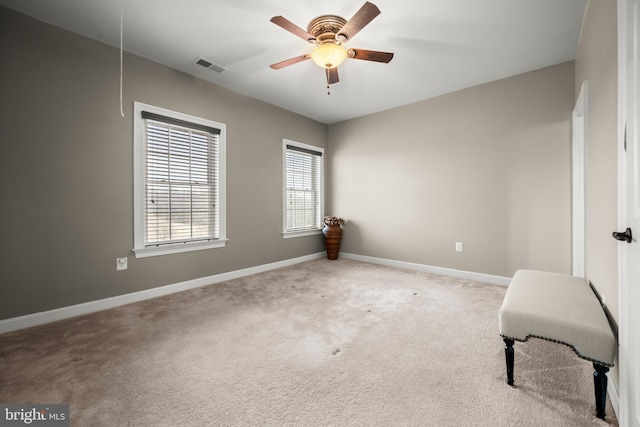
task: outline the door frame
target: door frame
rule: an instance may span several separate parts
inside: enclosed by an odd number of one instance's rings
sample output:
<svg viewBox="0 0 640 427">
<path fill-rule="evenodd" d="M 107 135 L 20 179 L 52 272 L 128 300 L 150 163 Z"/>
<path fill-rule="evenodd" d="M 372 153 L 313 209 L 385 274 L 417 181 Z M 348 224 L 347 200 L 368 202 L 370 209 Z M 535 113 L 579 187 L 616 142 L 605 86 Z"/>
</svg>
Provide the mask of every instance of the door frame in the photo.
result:
<svg viewBox="0 0 640 427">
<path fill-rule="evenodd" d="M 572 165 L 571 169 L 572 179 L 572 275 L 580 277 L 586 277 L 586 193 L 587 137 L 588 127 L 587 123 L 588 117 L 588 83 L 583 81 L 572 115 Z"/>
</svg>

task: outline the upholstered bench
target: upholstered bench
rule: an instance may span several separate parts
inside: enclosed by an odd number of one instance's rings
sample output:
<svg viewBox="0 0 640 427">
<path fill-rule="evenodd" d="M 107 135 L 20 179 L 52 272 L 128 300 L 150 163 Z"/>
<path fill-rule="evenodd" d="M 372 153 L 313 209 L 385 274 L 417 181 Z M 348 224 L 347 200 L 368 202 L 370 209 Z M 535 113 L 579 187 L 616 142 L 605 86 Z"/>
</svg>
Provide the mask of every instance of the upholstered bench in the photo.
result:
<svg viewBox="0 0 640 427">
<path fill-rule="evenodd" d="M 596 292 L 585 279 L 568 275 L 528 270 L 518 270 L 512 279 L 499 312 L 499 321 L 500 335 L 504 338 L 507 375 L 507 384 L 514 385 L 514 341 L 526 342 L 531 336 L 567 345 L 573 349 L 579 357 L 591 361 L 594 367 L 594 383 L 597 417 L 604 419 L 607 388 L 606 374 L 613 365 L 617 342 Z"/>
</svg>

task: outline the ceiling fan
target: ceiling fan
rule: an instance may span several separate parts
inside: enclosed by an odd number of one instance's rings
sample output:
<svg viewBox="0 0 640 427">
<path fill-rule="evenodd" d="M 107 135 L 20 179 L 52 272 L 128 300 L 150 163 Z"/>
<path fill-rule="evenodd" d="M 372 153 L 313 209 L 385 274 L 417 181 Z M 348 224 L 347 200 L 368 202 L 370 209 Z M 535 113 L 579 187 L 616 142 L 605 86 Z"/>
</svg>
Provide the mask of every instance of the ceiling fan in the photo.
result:
<svg viewBox="0 0 640 427">
<path fill-rule="evenodd" d="M 277 70 L 312 58 L 316 64 L 325 69 L 328 89 L 330 85 L 339 82 L 337 67 L 347 58 L 387 63 L 393 59 L 393 53 L 351 48 L 347 49 L 342 45 L 350 40 L 379 14 L 380 10 L 373 3 L 366 2 L 349 21 L 339 16 L 331 15 L 323 15 L 311 21 L 308 26 L 306 31 L 282 16 L 275 16 L 270 21 L 306 41 L 317 46 L 311 52 L 270 65 L 271 68 Z"/>
</svg>

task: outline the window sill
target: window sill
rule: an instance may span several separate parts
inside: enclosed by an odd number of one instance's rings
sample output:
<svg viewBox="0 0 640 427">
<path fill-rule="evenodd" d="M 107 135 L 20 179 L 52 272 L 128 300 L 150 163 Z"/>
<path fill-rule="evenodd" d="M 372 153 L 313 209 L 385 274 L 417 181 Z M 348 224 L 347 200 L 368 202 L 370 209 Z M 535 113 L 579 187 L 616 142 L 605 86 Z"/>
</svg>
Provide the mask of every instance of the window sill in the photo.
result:
<svg viewBox="0 0 640 427">
<path fill-rule="evenodd" d="M 307 230 L 307 231 L 285 232 L 282 233 L 284 239 L 302 237 L 321 234 L 321 230 Z"/>
<path fill-rule="evenodd" d="M 133 249 L 136 258 L 141 258 L 164 255 L 187 252 L 202 250 L 225 247 L 228 239 L 221 239 L 221 240 L 202 242 L 179 243 L 164 245 L 156 247 L 148 247 Z"/>
</svg>

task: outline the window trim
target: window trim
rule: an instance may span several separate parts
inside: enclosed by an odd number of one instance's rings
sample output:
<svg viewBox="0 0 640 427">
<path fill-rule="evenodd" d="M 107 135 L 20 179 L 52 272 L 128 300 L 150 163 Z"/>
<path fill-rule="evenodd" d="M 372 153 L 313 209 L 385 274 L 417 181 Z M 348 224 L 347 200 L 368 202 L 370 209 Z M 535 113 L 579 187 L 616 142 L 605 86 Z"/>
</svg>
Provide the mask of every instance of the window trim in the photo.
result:
<svg viewBox="0 0 640 427">
<path fill-rule="evenodd" d="M 206 119 L 181 113 L 139 102 L 134 102 L 134 151 L 133 155 L 134 191 L 134 246 L 133 251 L 136 258 L 140 258 L 201 250 L 225 247 L 228 240 L 226 233 L 226 125 Z M 219 205 L 218 219 L 219 223 L 219 239 L 208 241 L 182 242 L 165 244 L 158 246 L 145 246 L 144 235 L 145 224 L 144 187 L 146 148 L 144 136 L 144 120 L 142 116 L 142 111 L 148 112 L 187 122 L 219 129 L 219 151 L 218 155 L 219 169 L 218 186 L 219 193 L 218 197 Z"/>
<path fill-rule="evenodd" d="M 324 181 L 325 174 L 324 167 L 324 148 L 295 141 L 283 138 L 282 145 L 282 167 L 283 173 L 282 177 L 283 181 L 282 188 L 282 234 L 285 239 L 317 235 L 322 233 L 322 219 L 324 215 L 324 204 L 325 200 Z M 287 216 L 286 195 L 287 189 L 286 185 L 287 163 L 287 145 L 296 147 L 303 150 L 321 153 L 320 170 L 320 203 L 318 216 L 319 218 L 318 229 L 293 231 L 287 231 Z"/>
</svg>

